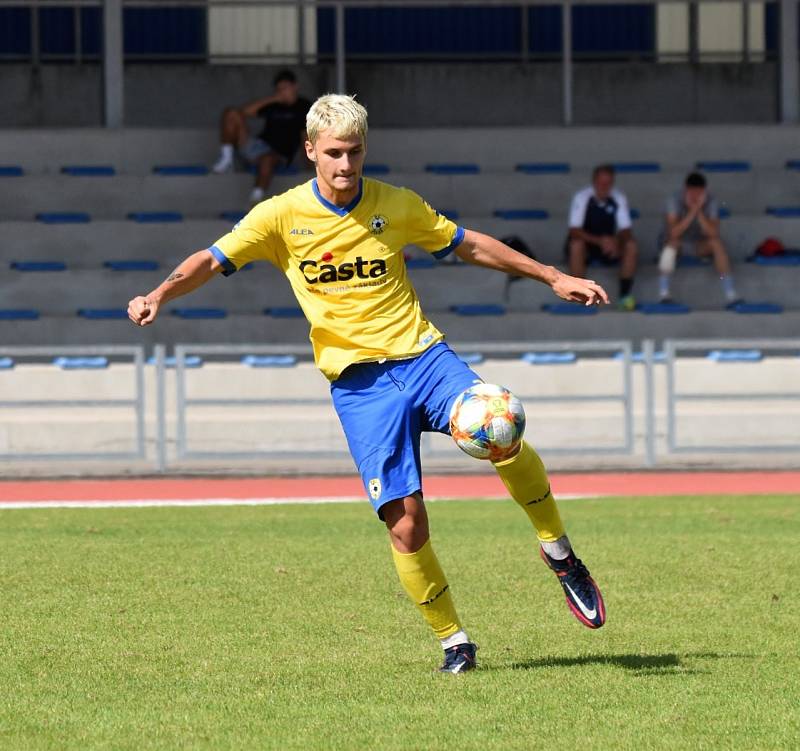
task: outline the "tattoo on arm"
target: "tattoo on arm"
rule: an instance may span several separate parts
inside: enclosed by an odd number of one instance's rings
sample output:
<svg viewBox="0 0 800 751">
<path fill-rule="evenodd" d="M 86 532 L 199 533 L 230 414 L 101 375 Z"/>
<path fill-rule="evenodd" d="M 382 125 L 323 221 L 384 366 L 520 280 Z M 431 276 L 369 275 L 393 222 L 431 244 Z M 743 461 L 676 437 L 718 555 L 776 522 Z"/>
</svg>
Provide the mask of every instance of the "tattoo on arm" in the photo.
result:
<svg viewBox="0 0 800 751">
<path fill-rule="evenodd" d="M 183 277 L 185 275 L 179 272 L 175 271 L 165 280 L 169 282 L 175 281 Z"/>
</svg>

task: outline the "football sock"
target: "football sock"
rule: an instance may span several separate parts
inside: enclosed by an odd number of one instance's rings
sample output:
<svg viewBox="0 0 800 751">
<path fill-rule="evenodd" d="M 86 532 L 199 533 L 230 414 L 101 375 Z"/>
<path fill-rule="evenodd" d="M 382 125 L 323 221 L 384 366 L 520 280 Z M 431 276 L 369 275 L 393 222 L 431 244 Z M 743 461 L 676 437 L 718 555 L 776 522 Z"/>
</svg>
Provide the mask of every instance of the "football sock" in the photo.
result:
<svg viewBox="0 0 800 751">
<path fill-rule="evenodd" d="M 620 278 L 619 283 L 619 297 L 622 298 L 629 296 L 631 292 L 633 285 L 633 278 Z"/>
<path fill-rule="evenodd" d="M 720 279 L 724 294 L 728 302 L 732 302 L 738 298 L 734 283 L 733 277 L 730 274 L 720 275 Z"/>
<path fill-rule="evenodd" d="M 445 576 L 429 540 L 418 551 L 411 553 L 400 553 L 392 545 L 392 554 L 400 581 L 408 595 L 418 608 L 439 639 L 444 640 L 462 631 Z"/>
<path fill-rule="evenodd" d="M 493 464 L 512 497 L 526 512 L 537 531 L 538 539 L 542 542 L 554 542 L 565 535 L 564 527 L 557 507 L 551 491 L 546 471 L 540 457 L 528 443 L 523 441 L 520 451 L 512 458 Z"/>
<path fill-rule="evenodd" d="M 443 649 L 446 650 L 461 644 L 468 644 L 470 641 L 468 636 L 463 630 L 459 630 L 453 635 L 440 640 Z"/>
<path fill-rule="evenodd" d="M 232 144 L 226 144 L 221 144 L 221 156 L 226 160 L 232 160 L 234 156 L 234 148 Z"/>
<path fill-rule="evenodd" d="M 670 278 L 669 274 L 664 274 L 662 273 L 659 277 L 659 295 L 661 299 L 669 298 L 670 294 Z"/>
<path fill-rule="evenodd" d="M 572 550 L 570 541 L 568 537 L 565 535 L 553 542 L 542 542 L 541 546 L 546 554 L 551 558 L 557 560 L 562 560 L 567 558 Z"/>
</svg>

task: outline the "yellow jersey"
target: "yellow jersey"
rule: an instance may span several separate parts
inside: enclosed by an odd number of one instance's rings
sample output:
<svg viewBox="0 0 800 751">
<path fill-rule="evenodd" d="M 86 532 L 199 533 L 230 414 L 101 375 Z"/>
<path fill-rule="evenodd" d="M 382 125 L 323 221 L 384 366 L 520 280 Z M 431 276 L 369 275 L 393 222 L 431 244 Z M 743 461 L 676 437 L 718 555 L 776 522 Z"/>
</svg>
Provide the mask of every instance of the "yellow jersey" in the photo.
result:
<svg viewBox="0 0 800 751">
<path fill-rule="evenodd" d="M 285 273 L 309 324 L 316 365 L 329 380 L 335 380 L 349 364 L 416 356 L 444 337 L 425 317 L 407 274 L 402 250 L 412 243 L 441 258 L 463 242 L 464 230 L 437 212 L 413 191 L 363 177 L 356 198 L 343 208 L 326 200 L 320 193 L 315 179 L 258 204 L 226 235 L 209 248 L 228 276 L 251 261 L 268 260 Z"/>
</svg>

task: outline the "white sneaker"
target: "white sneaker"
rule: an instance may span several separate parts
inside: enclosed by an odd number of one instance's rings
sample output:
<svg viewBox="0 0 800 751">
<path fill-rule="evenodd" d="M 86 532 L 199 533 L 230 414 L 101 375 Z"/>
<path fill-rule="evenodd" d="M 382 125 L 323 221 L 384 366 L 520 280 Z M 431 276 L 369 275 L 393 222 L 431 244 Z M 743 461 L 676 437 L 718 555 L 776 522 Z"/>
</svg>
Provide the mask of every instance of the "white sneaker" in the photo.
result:
<svg viewBox="0 0 800 751">
<path fill-rule="evenodd" d="M 254 205 L 263 201 L 266 196 L 265 190 L 257 186 L 251 191 L 249 198 L 251 205 Z"/>
<path fill-rule="evenodd" d="M 675 269 L 677 254 L 677 250 L 673 247 L 669 245 L 665 245 L 660 255 L 658 264 L 659 270 L 662 274 L 671 274 Z"/>
<path fill-rule="evenodd" d="M 233 159 L 223 155 L 217 161 L 212 167 L 212 172 L 215 174 L 223 174 L 233 172 L 234 167 L 234 163 Z"/>
</svg>

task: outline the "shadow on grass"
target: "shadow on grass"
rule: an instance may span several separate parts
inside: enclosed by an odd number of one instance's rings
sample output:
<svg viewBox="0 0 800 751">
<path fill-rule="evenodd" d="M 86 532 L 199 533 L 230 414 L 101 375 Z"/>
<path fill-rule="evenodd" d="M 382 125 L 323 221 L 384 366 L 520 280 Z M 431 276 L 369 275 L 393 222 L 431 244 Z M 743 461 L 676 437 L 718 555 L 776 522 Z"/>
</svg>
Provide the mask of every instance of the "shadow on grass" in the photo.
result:
<svg viewBox="0 0 800 751">
<path fill-rule="evenodd" d="M 588 655 L 569 657 L 544 657 L 523 661 L 516 661 L 495 669 L 526 670 L 541 669 L 555 667 L 576 667 L 596 665 L 607 665 L 627 670 L 638 676 L 690 675 L 706 673 L 710 671 L 685 666 L 681 660 L 753 659 L 755 655 L 706 652 L 679 655 L 674 653 L 645 655 L 639 654 L 599 655 Z"/>
</svg>

